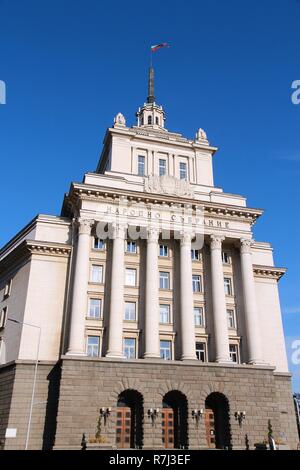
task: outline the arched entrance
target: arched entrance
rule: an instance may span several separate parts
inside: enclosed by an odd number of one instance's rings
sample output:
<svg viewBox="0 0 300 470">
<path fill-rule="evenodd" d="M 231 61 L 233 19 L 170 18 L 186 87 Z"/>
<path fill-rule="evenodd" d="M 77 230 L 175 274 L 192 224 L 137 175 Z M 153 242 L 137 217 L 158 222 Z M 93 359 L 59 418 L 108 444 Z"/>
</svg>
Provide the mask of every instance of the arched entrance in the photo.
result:
<svg viewBox="0 0 300 470">
<path fill-rule="evenodd" d="M 222 393 L 214 392 L 207 397 L 205 403 L 205 424 L 207 445 L 211 448 L 224 449 L 231 449 L 231 440 L 229 410 L 229 403 L 227 398 Z"/>
<path fill-rule="evenodd" d="M 188 448 L 188 431 L 187 418 L 188 408 L 186 396 L 179 391 L 169 391 L 163 398 L 162 406 L 162 442 L 165 448 Z"/>
<path fill-rule="evenodd" d="M 124 390 L 118 397 L 116 416 L 116 444 L 117 448 L 142 448 L 143 442 L 143 396 L 135 390 Z"/>
</svg>

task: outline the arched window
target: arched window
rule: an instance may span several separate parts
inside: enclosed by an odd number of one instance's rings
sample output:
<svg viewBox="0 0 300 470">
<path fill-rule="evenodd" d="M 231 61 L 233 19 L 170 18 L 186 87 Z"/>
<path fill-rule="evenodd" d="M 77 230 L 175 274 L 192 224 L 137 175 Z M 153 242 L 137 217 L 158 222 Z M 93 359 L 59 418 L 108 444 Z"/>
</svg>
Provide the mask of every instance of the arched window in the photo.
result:
<svg viewBox="0 0 300 470">
<path fill-rule="evenodd" d="M 149 114 L 148 119 L 148 125 L 151 125 L 152 123 L 152 118 Z"/>
<path fill-rule="evenodd" d="M 156 115 L 155 121 L 156 125 L 159 125 L 159 119 Z"/>
</svg>

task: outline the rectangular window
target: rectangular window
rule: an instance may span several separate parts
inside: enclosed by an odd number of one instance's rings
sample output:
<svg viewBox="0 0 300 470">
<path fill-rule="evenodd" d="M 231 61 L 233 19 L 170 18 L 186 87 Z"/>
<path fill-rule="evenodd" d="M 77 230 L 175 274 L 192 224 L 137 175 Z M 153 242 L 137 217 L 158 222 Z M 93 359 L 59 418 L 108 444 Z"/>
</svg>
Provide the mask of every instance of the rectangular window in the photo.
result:
<svg viewBox="0 0 300 470">
<path fill-rule="evenodd" d="M 204 327 L 204 317 L 203 308 L 201 307 L 194 307 L 194 322 L 195 326 L 199 326 Z"/>
<path fill-rule="evenodd" d="M 88 317 L 93 318 L 98 318 L 98 320 L 101 316 L 101 299 L 90 298 L 92 299 L 89 300 L 89 308 Z"/>
<path fill-rule="evenodd" d="M 0 329 L 4 328 L 6 323 L 7 317 L 7 307 L 4 307 L 0 312 Z"/>
<path fill-rule="evenodd" d="M 229 347 L 229 352 L 231 360 L 233 363 L 237 363 L 239 362 L 238 353 L 238 345 L 236 344 L 230 344 Z"/>
<path fill-rule="evenodd" d="M 180 162 L 179 166 L 180 178 L 180 179 L 185 180 L 187 180 L 187 164 L 184 162 Z"/>
<path fill-rule="evenodd" d="M 10 296 L 12 284 L 12 279 L 11 279 L 6 283 L 4 291 L 4 295 L 3 298 L 5 299 Z"/>
<path fill-rule="evenodd" d="M 131 253 L 136 253 L 137 251 L 137 245 L 135 241 L 131 241 L 129 239 L 126 243 L 126 252 Z"/>
<path fill-rule="evenodd" d="M 160 307 L 160 323 L 170 323 L 170 306 L 165 304 L 161 304 Z"/>
<path fill-rule="evenodd" d="M 166 160 L 162 159 L 159 159 L 159 176 L 163 176 L 166 175 Z"/>
<path fill-rule="evenodd" d="M 227 252 L 223 252 L 222 250 L 222 260 L 223 264 L 230 264 L 230 256 Z"/>
<path fill-rule="evenodd" d="M 167 272 L 160 272 L 159 275 L 159 280 L 160 284 L 159 285 L 160 289 L 169 289 L 170 284 L 169 279 L 169 273 Z"/>
<path fill-rule="evenodd" d="M 99 350 L 100 338 L 97 336 L 88 336 L 87 339 L 87 355 L 91 357 L 98 357 L 99 355 Z"/>
<path fill-rule="evenodd" d="M 234 309 L 227 309 L 228 327 L 228 328 L 233 329 L 237 328 L 236 327 L 236 322 L 235 313 Z"/>
<path fill-rule="evenodd" d="M 172 355 L 171 348 L 171 341 L 160 340 L 160 357 L 165 360 L 171 360 Z"/>
<path fill-rule="evenodd" d="M 124 338 L 123 343 L 123 352 L 124 356 L 128 359 L 135 359 L 136 357 L 136 340 L 133 338 Z"/>
<path fill-rule="evenodd" d="M 231 296 L 232 296 L 232 283 L 230 278 L 224 278 L 224 284 L 225 294 Z"/>
<path fill-rule="evenodd" d="M 193 292 L 202 292 L 202 287 L 201 276 L 199 275 L 194 275 L 193 274 L 192 279 Z"/>
<path fill-rule="evenodd" d="M 145 174 L 145 157 L 140 155 L 138 157 L 138 175 L 140 176 L 144 176 Z"/>
<path fill-rule="evenodd" d="M 124 320 L 133 321 L 137 320 L 136 319 L 136 303 L 134 302 L 125 302 Z"/>
<path fill-rule="evenodd" d="M 100 239 L 96 237 L 94 239 L 94 243 L 93 248 L 99 250 L 104 250 L 105 244 L 104 240 L 102 239 Z"/>
<path fill-rule="evenodd" d="M 200 251 L 197 249 L 192 249 L 191 251 L 191 255 L 192 261 L 196 261 L 200 260 Z"/>
<path fill-rule="evenodd" d="M 125 285 L 130 286 L 136 286 L 136 269 L 126 268 L 125 273 Z"/>
<path fill-rule="evenodd" d="M 160 245 L 159 248 L 159 256 L 162 257 L 168 257 L 168 246 L 166 245 Z"/>
<path fill-rule="evenodd" d="M 196 355 L 198 360 L 202 362 L 206 362 L 206 347 L 205 343 L 200 342 L 196 342 Z"/>
<path fill-rule="evenodd" d="M 91 282 L 98 283 L 102 283 L 103 279 L 103 266 L 97 265 L 92 265 L 91 272 Z"/>
</svg>

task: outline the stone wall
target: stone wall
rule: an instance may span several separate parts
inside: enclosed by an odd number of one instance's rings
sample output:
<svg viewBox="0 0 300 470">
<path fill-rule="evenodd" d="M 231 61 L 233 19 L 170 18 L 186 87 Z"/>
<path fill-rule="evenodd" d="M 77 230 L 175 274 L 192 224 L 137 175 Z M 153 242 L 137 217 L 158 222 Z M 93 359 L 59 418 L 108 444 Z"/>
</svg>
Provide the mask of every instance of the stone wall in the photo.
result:
<svg viewBox="0 0 300 470">
<path fill-rule="evenodd" d="M 95 437 L 100 407 L 111 407 L 112 411 L 106 423 L 102 422 L 102 433 L 108 446 L 115 447 L 116 406 L 119 393 L 127 389 L 132 389 L 142 394 L 144 402 L 144 417 L 143 422 L 144 448 L 161 448 L 161 418 L 156 419 L 154 426 L 147 414 L 148 408 L 162 408 L 162 400 L 165 394 L 172 390 L 178 390 L 186 396 L 188 403 L 188 434 L 189 448 L 206 448 L 204 420 L 200 419 L 198 425 L 191 415 L 193 409 L 205 408 L 205 399 L 211 392 L 219 392 L 225 395 L 229 401 L 231 434 L 233 448 L 245 448 L 247 438 L 251 447 L 268 436 L 268 419 L 271 420 L 275 439 L 286 433 L 287 443 L 293 449 L 297 444 L 297 432 L 294 412 L 291 405 L 290 375 L 275 376 L 272 367 L 258 367 L 242 365 L 226 366 L 211 364 L 173 362 L 137 360 L 123 362 L 115 360 L 86 358 L 78 359 L 64 357 L 62 363 L 62 374 L 57 421 L 55 448 L 79 448 L 83 433 L 88 437 Z M 246 418 L 240 426 L 233 414 L 237 411 L 246 411 Z M 282 413 L 283 407 L 286 412 Z"/>
<path fill-rule="evenodd" d="M 4 444 L 4 449 L 14 449 L 19 450 L 24 449 L 25 445 L 33 383 L 34 369 L 34 361 L 17 361 L 17 362 L 0 368 L 0 410 L 1 416 L 0 439 Z M 49 449 L 53 447 L 56 427 L 56 418 L 59 388 L 60 368 L 60 364 L 50 363 L 39 363 L 38 368 L 36 387 L 29 443 L 29 449 Z M 5 431 L 7 427 L 17 429 L 17 438 L 5 438 Z"/>
</svg>

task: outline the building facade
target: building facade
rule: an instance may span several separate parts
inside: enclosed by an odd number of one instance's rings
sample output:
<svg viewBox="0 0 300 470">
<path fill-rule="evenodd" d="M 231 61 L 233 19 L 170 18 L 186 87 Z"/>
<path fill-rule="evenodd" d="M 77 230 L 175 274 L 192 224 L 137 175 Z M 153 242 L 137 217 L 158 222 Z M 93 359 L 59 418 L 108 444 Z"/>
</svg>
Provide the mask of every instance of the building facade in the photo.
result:
<svg viewBox="0 0 300 470">
<path fill-rule="evenodd" d="M 193 141 L 165 128 L 165 112 L 154 99 L 154 71 L 150 69 L 147 101 L 137 112 L 137 124 L 129 128 L 123 115 L 119 113 L 105 135 L 102 153 L 96 171 L 85 175 L 82 183 L 73 183 L 65 196 L 60 216 L 39 215 L 0 250 L 0 359 L 0 441 L 4 449 L 40 448 L 47 449 L 80 449 L 83 433 L 88 444 L 109 448 L 252 448 L 267 437 L 269 419 L 272 423 L 275 439 L 292 449 L 299 442 L 285 348 L 277 283 L 286 270 L 274 266 L 272 248 L 269 243 L 253 241 L 252 229 L 263 210 L 248 208 L 244 197 L 226 193 L 214 186 L 212 160 L 217 148 L 210 145 L 206 133 L 199 128 Z"/>
</svg>

